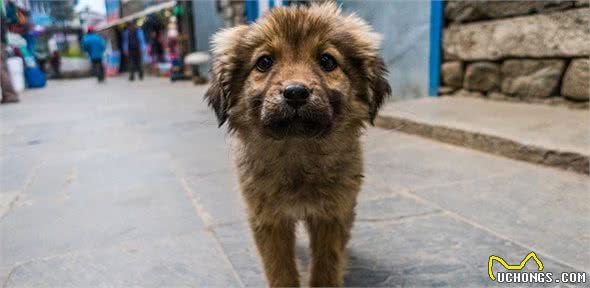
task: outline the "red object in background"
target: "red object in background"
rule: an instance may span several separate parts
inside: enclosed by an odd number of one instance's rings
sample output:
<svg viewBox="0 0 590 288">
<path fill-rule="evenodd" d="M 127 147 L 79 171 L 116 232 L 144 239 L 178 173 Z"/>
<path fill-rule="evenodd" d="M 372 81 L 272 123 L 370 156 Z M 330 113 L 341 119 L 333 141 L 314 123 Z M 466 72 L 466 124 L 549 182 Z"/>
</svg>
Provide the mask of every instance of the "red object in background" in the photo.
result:
<svg viewBox="0 0 590 288">
<path fill-rule="evenodd" d="M 19 24 L 17 24 L 11 23 L 13 24 L 8 24 L 8 31 L 13 32 L 11 33 L 22 34 L 24 33 L 24 26 Z"/>
<path fill-rule="evenodd" d="M 15 55 L 16 56 L 21 58 L 25 58 L 24 57 L 20 48 L 18 47 L 13 47 L 13 51 Z"/>
</svg>

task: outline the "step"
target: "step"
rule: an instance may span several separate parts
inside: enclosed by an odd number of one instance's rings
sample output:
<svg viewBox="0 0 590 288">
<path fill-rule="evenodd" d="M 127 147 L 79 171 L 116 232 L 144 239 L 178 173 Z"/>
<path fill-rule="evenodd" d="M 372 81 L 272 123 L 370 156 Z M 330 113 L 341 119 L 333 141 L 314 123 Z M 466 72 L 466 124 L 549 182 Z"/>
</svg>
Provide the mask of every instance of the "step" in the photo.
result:
<svg viewBox="0 0 590 288">
<path fill-rule="evenodd" d="M 586 109 L 576 109 L 538 104 L 505 102 L 469 97 L 427 97 L 416 99 L 389 103 L 380 111 L 376 126 L 434 139 L 443 142 L 467 147 L 507 157 L 560 168 L 589 175 L 590 155 L 590 112 Z"/>
</svg>

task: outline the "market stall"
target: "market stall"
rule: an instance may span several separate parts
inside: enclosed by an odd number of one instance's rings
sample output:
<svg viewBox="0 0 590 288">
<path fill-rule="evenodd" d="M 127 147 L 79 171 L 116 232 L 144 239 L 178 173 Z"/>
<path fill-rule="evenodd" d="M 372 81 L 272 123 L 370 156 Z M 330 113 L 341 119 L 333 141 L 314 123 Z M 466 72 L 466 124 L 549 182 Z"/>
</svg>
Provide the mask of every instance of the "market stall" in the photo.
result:
<svg viewBox="0 0 590 288">
<path fill-rule="evenodd" d="M 3 36 L 6 46 L 2 48 L 3 59 L 6 56 L 6 62 L 14 85 L 17 90 L 21 90 L 25 87 L 32 88 L 40 88 L 45 86 L 46 78 L 42 68 L 38 64 L 36 55 L 40 56 L 39 59 L 43 60 L 43 54 L 37 54 L 37 41 L 39 37 L 43 32 L 42 28 L 35 25 L 30 21 L 30 12 L 23 6 L 19 5 L 13 1 L 0 1 L 2 12 L 2 16 Z"/>
<path fill-rule="evenodd" d="M 174 0 L 147 7 L 143 10 L 109 22 L 96 28 L 108 39 L 107 58 L 107 70 L 109 74 L 127 71 L 127 56 L 123 54 L 123 33 L 132 21 L 144 32 L 146 48 L 143 52 L 143 63 L 149 66 L 149 70 L 153 75 L 176 78 L 184 78 L 184 71 L 181 59 L 190 51 L 191 43 L 190 30 L 193 26 L 185 24 L 187 17 L 191 17 L 185 11 L 185 3 L 178 3 Z"/>
</svg>

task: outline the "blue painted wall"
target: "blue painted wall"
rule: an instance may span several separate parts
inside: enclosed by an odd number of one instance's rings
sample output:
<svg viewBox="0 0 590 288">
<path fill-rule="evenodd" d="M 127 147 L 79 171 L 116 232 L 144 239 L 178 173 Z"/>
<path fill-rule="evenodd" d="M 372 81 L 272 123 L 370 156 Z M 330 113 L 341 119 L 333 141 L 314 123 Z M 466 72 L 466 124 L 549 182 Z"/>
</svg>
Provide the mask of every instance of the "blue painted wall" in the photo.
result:
<svg viewBox="0 0 590 288">
<path fill-rule="evenodd" d="M 223 22 L 221 17 L 217 14 L 215 1 L 192 1 L 193 9 L 193 15 L 194 35 L 196 42 L 196 47 L 197 51 L 210 51 L 210 38 L 214 33 L 223 27 Z M 201 75 L 208 75 L 209 67 L 201 64 L 199 68 Z"/>
<path fill-rule="evenodd" d="M 428 95 L 429 81 L 429 59 L 430 43 L 429 36 L 431 24 L 430 19 L 431 1 L 366 1 L 342 0 L 343 11 L 354 12 L 367 21 L 383 36 L 382 53 L 385 61 L 390 71 L 389 80 L 392 87 L 393 101 L 404 99 L 424 97 Z"/>
</svg>

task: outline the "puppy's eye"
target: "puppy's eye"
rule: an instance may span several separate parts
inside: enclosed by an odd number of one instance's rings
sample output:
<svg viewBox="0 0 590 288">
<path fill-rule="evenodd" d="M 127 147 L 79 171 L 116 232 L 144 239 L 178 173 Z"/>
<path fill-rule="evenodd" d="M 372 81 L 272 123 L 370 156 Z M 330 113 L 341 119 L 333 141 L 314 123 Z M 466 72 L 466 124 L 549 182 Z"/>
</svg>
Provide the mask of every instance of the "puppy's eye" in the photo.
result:
<svg viewBox="0 0 590 288">
<path fill-rule="evenodd" d="M 257 60 L 256 65 L 256 69 L 261 72 L 265 72 L 269 71 L 273 64 L 273 61 L 271 57 L 269 56 L 262 56 Z"/>
<path fill-rule="evenodd" d="M 328 54 L 324 54 L 320 56 L 319 63 L 322 69 L 327 72 L 333 71 L 337 66 L 336 59 L 335 61 L 334 57 Z"/>
</svg>

